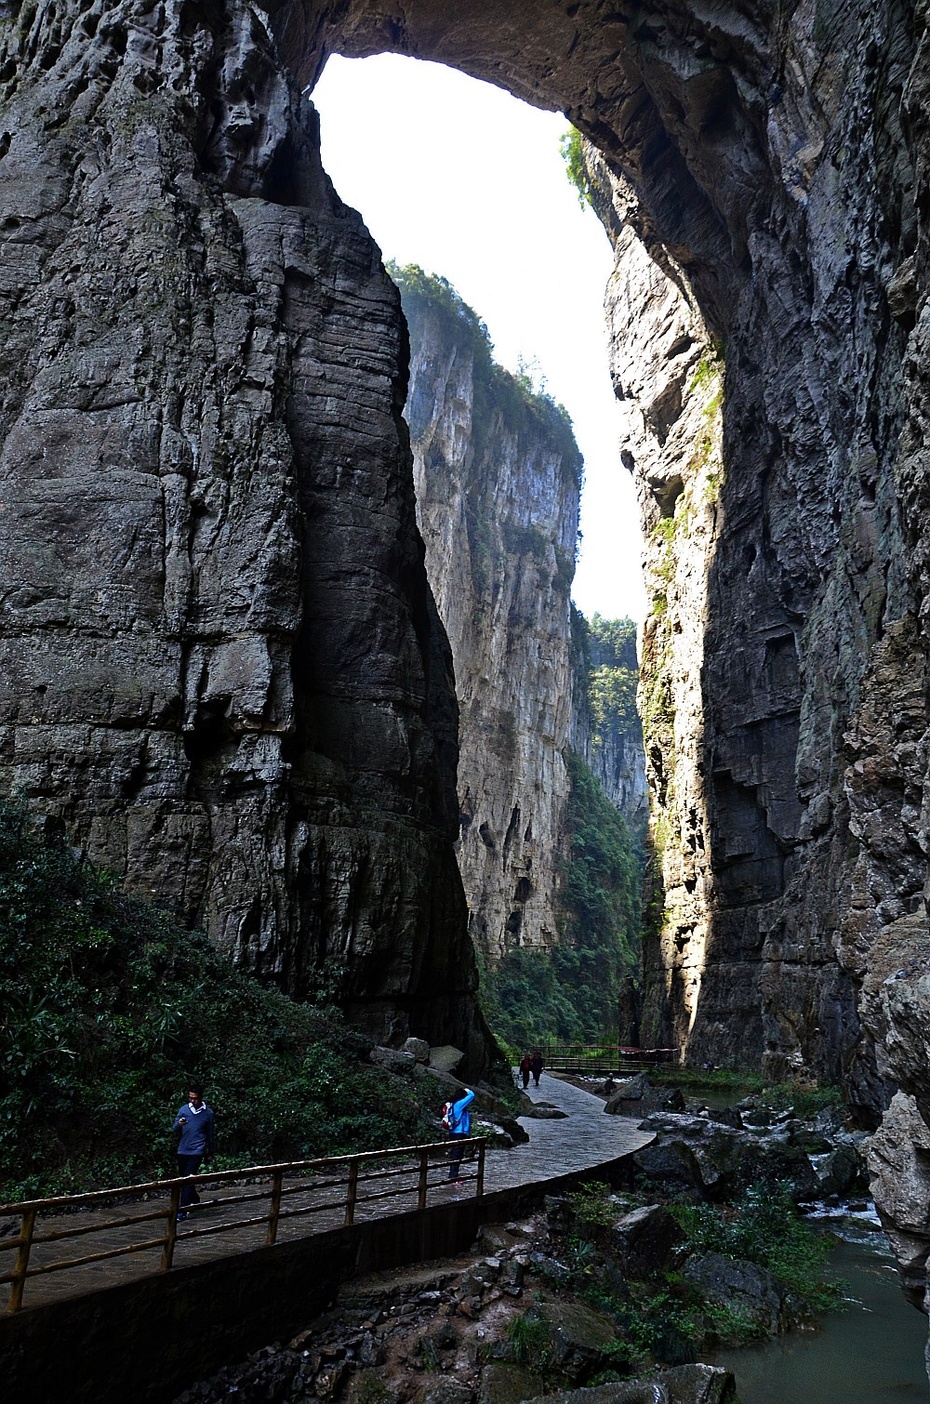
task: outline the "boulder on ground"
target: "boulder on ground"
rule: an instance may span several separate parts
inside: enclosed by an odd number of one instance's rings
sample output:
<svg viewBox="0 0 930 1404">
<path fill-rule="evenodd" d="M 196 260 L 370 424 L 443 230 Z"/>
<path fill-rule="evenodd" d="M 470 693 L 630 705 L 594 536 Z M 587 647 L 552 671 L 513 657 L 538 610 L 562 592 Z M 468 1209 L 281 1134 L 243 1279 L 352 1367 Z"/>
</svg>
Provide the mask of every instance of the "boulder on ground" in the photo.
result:
<svg viewBox="0 0 930 1404">
<path fill-rule="evenodd" d="M 417 1063 L 425 1065 L 429 1063 L 431 1050 L 428 1041 L 415 1037 L 408 1037 L 405 1041 L 402 1047 L 404 1051 L 411 1053 Z"/>
<path fill-rule="evenodd" d="M 854 1145 L 846 1143 L 837 1146 L 815 1164 L 819 1184 L 819 1194 L 824 1197 L 834 1195 L 842 1197 L 858 1191 L 866 1192 L 868 1188 L 868 1173 L 864 1158 Z"/>
<path fill-rule="evenodd" d="M 616 1084 L 615 1089 L 608 1098 L 604 1106 L 604 1111 L 609 1114 L 628 1114 L 624 1108 L 624 1103 L 641 1101 L 650 1087 L 644 1074 L 640 1074 Z"/>
<path fill-rule="evenodd" d="M 717 1108 L 705 1107 L 701 1109 L 700 1114 L 706 1119 L 715 1123 L 728 1126 L 732 1129 L 741 1130 L 745 1129 L 742 1117 L 736 1106 Z"/>
<path fill-rule="evenodd" d="M 480 1404 L 520 1404 L 524 1400 L 539 1394 L 546 1388 L 546 1381 L 542 1375 L 509 1361 L 493 1361 L 486 1364 L 482 1373 L 480 1392 L 478 1398 Z"/>
<path fill-rule="evenodd" d="M 684 1190 L 697 1190 L 703 1197 L 713 1200 L 733 1199 L 756 1181 L 790 1180 L 796 1200 L 814 1198 L 818 1189 L 817 1178 L 807 1154 L 778 1136 L 758 1136 L 746 1131 L 739 1131 L 703 1117 L 668 1113 L 652 1113 L 640 1125 L 656 1133 L 655 1141 L 632 1156 L 636 1169 L 650 1178 Z"/>
<path fill-rule="evenodd" d="M 628 1380 L 553 1393 L 531 1400 L 526 1404 L 736 1404 L 737 1395 L 734 1377 L 730 1372 L 719 1367 L 698 1363 L 661 1370 L 649 1379 Z"/>
<path fill-rule="evenodd" d="M 450 1045 L 432 1046 L 429 1051 L 429 1067 L 444 1073 L 454 1073 L 462 1063 L 465 1052 Z"/>
<path fill-rule="evenodd" d="M 731 1259 L 721 1253 L 710 1253 L 689 1259 L 683 1271 L 684 1279 L 698 1287 L 707 1301 L 719 1307 L 738 1312 L 753 1322 L 769 1337 L 786 1330 L 791 1323 L 786 1313 L 783 1295 L 772 1275 L 757 1265 L 744 1260 Z"/>
<path fill-rule="evenodd" d="M 620 1083 L 611 1080 L 610 1085 L 604 1084 L 604 1090 L 608 1090 L 608 1096 L 603 1110 L 612 1115 L 619 1115 L 638 1118 L 658 1110 L 681 1111 L 685 1109 L 685 1100 L 680 1088 L 654 1087 L 645 1073 L 641 1073 Z"/>
<path fill-rule="evenodd" d="M 503 1114 L 494 1114 L 494 1120 L 499 1127 L 510 1136 L 513 1144 L 524 1144 L 529 1142 L 530 1138 L 529 1133 L 520 1124 L 516 1117 Z"/>
<path fill-rule="evenodd" d="M 703 1363 L 692 1363 L 659 1371 L 656 1378 L 667 1389 L 669 1404 L 736 1404 L 737 1396 L 734 1376 L 727 1369 Z"/>
<path fill-rule="evenodd" d="M 428 1378 L 420 1397 L 422 1404 L 470 1404 L 475 1397 L 475 1392 L 466 1385 L 453 1377 L 441 1376 Z"/>
<path fill-rule="evenodd" d="M 534 1398 L 525 1404 L 668 1404 L 668 1395 L 657 1382 L 642 1380 L 628 1380 L 561 1391 Z"/>
<path fill-rule="evenodd" d="M 612 1363 L 611 1351 L 618 1339 L 615 1325 L 608 1317 L 581 1303 L 556 1301 L 540 1304 L 536 1310 L 549 1329 L 549 1346 L 552 1364 L 573 1382 L 580 1382 Z"/>
<path fill-rule="evenodd" d="M 547 1102 L 535 1102 L 528 1111 L 521 1111 L 520 1115 L 529 1119 L 565 1119 L 568 1114 L 561 1109 Z"/>
<path fill-rule="evenodd" d="M 647 1278 L 670 1267 L 684 1236 L 683 1232 L 669 1209 L 662 1205 L 652 1205 L 639 1208 L 623 1216 L 613 1227 L 612 1250 L 616 1255 L 626 1276 L 638 1278 Z"/>
<path fill-rule="evenodd" d="M 416 1059 L 412 1053 L 401 1049 L 395 1049 L 383 1046 L 377 1046 L 370 1050 L 369 1058 L 372 1063 L 384 1067 L 393 1072 L 409 1071 L 416 1066 Z"/>
</svg>

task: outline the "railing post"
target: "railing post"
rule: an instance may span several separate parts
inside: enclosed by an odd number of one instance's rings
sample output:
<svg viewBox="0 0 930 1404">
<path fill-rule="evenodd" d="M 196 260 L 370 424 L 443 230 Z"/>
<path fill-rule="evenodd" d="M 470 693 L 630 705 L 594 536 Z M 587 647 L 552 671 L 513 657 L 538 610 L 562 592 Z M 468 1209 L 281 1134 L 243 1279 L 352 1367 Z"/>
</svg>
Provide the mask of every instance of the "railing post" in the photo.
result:
<svg viewBox="0 0 930 1404">
<path fill-rule="evenodd" d="M 24 1210 L 21 1217 L 20 1236 L 21 1241 L 19 1245 L 13 1270 L 14 1276 L 10 1286 L 9 1303 L 9 1312 L 15 1312 L 21 1309 L 27 1270 L 37 1214 L 37 1209 Z"/>
<path fill-rule="evenodd" d="M 177 1236 L 177 1218 L 180 1211 L 180 1198 L 182 1186 L 177 1183 L 171 1190 L 167 1215 L 167 1227 L 159 1270 L 161 1272 L 167 1272 L 172 1268 L 174 1250 Z"/>
<path fill-rule="evenodd" d="M 344 1222 L 346 1226 L 353 1224 L 357 1197 L 357 1188 L 359 1163 L 357 1159 L 353 1159 L 349 1168 L 349 1176 L 347 1190 L 346 1206 Z"/>
<path fill-rule="evenodd" d="M 418 1210 L 422 1212 L 426 1208 L 428 1175 L 429 1153 L 424 1146 L 420 1151 L 419 1179 L 418 1184 Z"/>
<path fill-rule="evenodd" d="M 478 1149 L 477 1179 L 476 1182 L 476 1197 L 482 1197 L 484 1192 L 485 1159 L 486 1143 L 483 1139 L 479 1144 Z"/>
<path fill-rule="evenodd" d="M 275 1244 L 278 1224 L 280 1215 L 283 1180 L 283 1167 L 276 1167 L 272 1173 L 272 1189 L 267 1238 L 267 1245 Z"/>
</svg>

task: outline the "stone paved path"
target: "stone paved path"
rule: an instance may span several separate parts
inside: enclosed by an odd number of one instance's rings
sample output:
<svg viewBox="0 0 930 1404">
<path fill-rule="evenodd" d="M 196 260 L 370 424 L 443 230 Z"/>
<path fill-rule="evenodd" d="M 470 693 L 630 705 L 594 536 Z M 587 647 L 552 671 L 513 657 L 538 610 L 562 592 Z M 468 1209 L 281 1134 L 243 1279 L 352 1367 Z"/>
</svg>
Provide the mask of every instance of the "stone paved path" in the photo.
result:
<svg viewBox="0 0 930 1404">
<path fill-rule="evenodd" d="M 488 1156 L 485 1183 L 487 1191 L 544 1180 L 593 1168 L 632 1153 L 654 1139 L 653 1133 L 639 1131 L 637 1121 L 604 1114 L 602 1100 L 572 1084 L 543 1072 L 538 1090 L 531 1082 L 527 1092 L 534 1102 L 548 1102 L 568 1114 L 562 1119 L 520 1118 L 521 1123 L 530 1135 L 530 1142 L 507 1151 L 491 1151 Z"/>
<path fill-rule="evenodd" d="M 653 1134 L 640 1131 L 635 1120 L 605 1115 L 601 1100 L 569 1083 L 543 1073 L 539 1090 L 531 1084 L 528 1093 L 534 1101 L 548 1102 L 567 1114 L 559 1119 L 520 1118 L 531 1140 L 510 1150 L 490 1149 L 486 1158 L 485 1193 L 539 1183 L 609 1164 L 649 1143 Z M 259 1186 L 207 1188 L 208 1176 L 201 1188 L 204 1206 L 179 1228 L 173 1265 L 178 1268 L 259 1248 L 265 1241 L 266 1225 L 243 1222 L 268 1211 L 268 1199 L 248 1198 L 261 1192 Z M 79 1218 L 88 1236 L 65 1244 L 36 1244 L 30 1261 L 32 1267 L 51 1260 L 119 1248 L 159 1237 L 164 1233 L 164 1200 L 82 1213 Z M 157 1270 L 162 1249 L 154 1248 L 27 1279 L 24 1309 L 150 1275 Z M 299 1193 L 285 1202 L 288 1209 L 310 1204 L 319 1206 L 314 1214 L 279 1222 L 278 1241 L 288 1241 L 342 1225 L 344 1207 L 325 1207 L 342 1196 L 342 1189 L 305 1188 L 307 1181 L 299 1181 Z M 381 1197 L 357 1206 L 356 1221 L 415 1208 L 417 1176 L 413 1170 L 384 1184 L 367 1186 Z M 463 1184 L 447 1184 L 444 1158 L 431 1168 L 429 1204 L 473 1198 L 475 1166 L 466 1160 L 462 1164 Z M 149 1223 L 131 1226 L 113 1225 L 112 1219 L 148 1211 L 153 1215 Z M 73 1218 L 40 1220 L 42 1233 L 75 1222 Z M 10 1252 L 0 1252 L 4 1272 L 12 1265 Z M 6 1285 L 0 1286 L 0 1313 L 5 1308 Z M 237 1227 L 217 1234 L 217 1226 L 232 1223 Z"/>
</svg>

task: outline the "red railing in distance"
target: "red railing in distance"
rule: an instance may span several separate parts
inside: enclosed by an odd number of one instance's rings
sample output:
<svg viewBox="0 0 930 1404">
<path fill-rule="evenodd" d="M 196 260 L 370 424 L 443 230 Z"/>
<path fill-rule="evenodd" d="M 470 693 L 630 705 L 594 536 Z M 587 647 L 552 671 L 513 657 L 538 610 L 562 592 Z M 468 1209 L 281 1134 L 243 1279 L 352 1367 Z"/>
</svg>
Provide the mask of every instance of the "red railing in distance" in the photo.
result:
<svg viewBox="0 0 930 1404">
<path fill-rule="evenodd" d="M 544 1068 L 555 1071 L 621 1076 L 665 1064 L 679 1063 L 680 1051 L 677 1047 L 665 1048 L 645 1048 L 614 1044 L 549 1043 L 540 1047 Z"/>
</svg>

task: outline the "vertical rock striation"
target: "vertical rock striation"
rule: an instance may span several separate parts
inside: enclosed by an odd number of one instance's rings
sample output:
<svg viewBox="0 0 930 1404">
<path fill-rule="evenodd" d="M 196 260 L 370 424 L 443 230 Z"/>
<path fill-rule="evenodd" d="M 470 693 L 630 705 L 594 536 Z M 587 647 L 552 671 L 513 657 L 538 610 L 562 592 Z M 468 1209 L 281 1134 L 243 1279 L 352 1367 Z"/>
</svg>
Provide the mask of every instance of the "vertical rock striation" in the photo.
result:
<svg viewBox="0 0 930 1404">
<path fill-rule="evenodd" d="M 476 317 L 443 282 L 410 268 L 397 273 L 411 336 L 410 388 L 407 409 L 413 449 L 420 526 L 425 543 L 427 569 L 452 648 L 461 719 L 459 864 L 470 908 L 470 931 L 477 946 L 495 962 L 514 946 L 550 948 L 557 942 L 556 913 L 565 845 L 564 813 L 571 786 L 562 754 L 569 742 L 574 687 L 571 658 L 569 593 L 574 567 L 582 463 L 568 422 L 555 404 L 493 363 L 487 338 Z"/>
<path fill-rule="evenodd" d="M 266 17 L 249 5 L 98 2 L 5 6 L 0 21 L 0 562 L 0 782 L 65 829 L 93 860 L 204 928 L 234 959 L 300 997 L 312 988 L 322 964 L 340 971 L 346 1009 L 384 1039 L 414 1033 L 468 1047 L 480 1065 L 484 1041 L 472 998 L 475 972 L 454 856 L 456 719 L 448 650 L 425 582 L 402 409 L 405 385 L 398 297 L 358 216 L 341 205 L 319 165 L 315 115 L 282 64 Z"/>
</svg>

